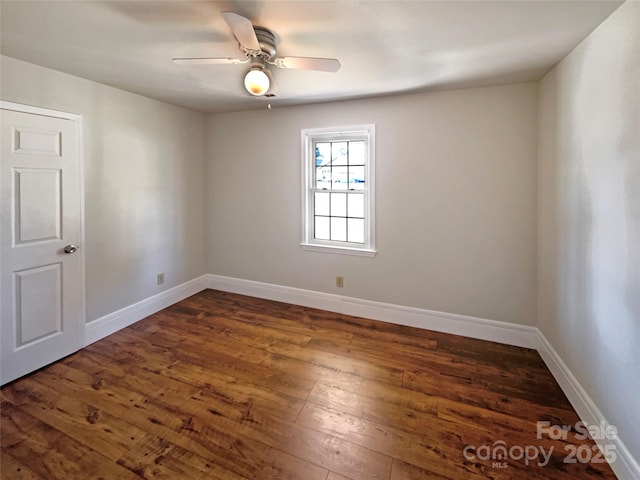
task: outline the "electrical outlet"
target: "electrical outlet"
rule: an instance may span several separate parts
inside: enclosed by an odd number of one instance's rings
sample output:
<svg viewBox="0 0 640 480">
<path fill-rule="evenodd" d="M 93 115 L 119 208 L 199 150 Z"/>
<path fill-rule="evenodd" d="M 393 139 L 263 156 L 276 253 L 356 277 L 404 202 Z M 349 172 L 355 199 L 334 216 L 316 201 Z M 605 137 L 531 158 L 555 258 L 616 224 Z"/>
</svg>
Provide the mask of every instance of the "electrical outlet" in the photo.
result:
<svg viewBox="0 0 640 480">
<path fill-rule="evenodd" d="M 336 287 L 343 288 L 344 286 L 344 277 L 342 276 L 336 276 Z"/>
<path fill-rule="evenodd" d="M 157 285 L 160 285 L 164 283 L 164 273 L 161 273 L 157 274 Z"/>
</svg>

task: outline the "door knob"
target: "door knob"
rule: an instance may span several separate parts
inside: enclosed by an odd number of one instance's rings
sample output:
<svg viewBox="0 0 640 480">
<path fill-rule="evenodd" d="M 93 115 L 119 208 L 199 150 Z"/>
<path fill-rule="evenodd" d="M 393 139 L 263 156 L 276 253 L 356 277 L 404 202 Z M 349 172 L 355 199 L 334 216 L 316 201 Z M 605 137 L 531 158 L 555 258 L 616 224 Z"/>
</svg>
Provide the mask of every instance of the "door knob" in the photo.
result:
<svg viewBox="0 0 640 480">
<path fill-rule="evenodd" d="M 65 246 L 63 250 L 65 254 L 71 254 L 77 251 L 79 247 L 75 245 L 70 244 L 70 245 Z"/>
</svg>

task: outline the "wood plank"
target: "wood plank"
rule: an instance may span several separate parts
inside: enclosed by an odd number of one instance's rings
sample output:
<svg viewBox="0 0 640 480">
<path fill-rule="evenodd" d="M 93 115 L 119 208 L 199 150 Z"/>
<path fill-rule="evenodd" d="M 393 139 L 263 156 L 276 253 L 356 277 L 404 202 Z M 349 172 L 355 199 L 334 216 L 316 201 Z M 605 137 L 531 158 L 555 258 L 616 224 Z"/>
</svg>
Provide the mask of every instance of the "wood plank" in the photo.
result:
<svg viewBox="0 0 640 480">
<path fill-rule="evenodd" d="M 451 478 L 458 479 L 486 478 L 486 470 L 479 472 L 469 469 L 463 461 L 462 454 L 463 443 L 458 445 L 442 440 L 452 440 L 443 436 L 441 430 L 442 426 L 437 419 L 432 419 L 431 425 L 424 435 L 417 433 L 409 433 L 386 425 L 382 425 L 335 410 L 331 410 L 308 403 L 303 410 L 298 419 L 298 423 L 312 429 L 345 439 L 363 447 L 395 459 L 412 460 L 415 464 L 439 474 L 447 475 Z"/>
<path fill-rule="evenodd" d="M 359 359 L 354 356 L 349 357 L 311 348 L 312 347 L 303 348 L 291 345 L 276 343 L 265 348 L 266 351 L 290 358 L 305 365 L 327 369 L 333 372 L 382 381 L 394 385 L 400 385 L 402 381 L 403 371 L 399 368 L 394 368 Z"/>
<path fill-rule="evenodd" d="M 37 377 L 33 377 L 37 382 L 54 390 L 62 383 L 65 385 L 65 394 L 81 399 L 85 402 L 118 417 L 120 416 L 134 404 L 143 400 L 145 395 L 118 384 L 119 377 L 116 382 L 106 382 L 104 375 L 97 374 L 91 375 L 61 362 L 52 365 L 48 368 L 38 373 Z"/>
<path fill-rule="evenodd" d="M 560 401 L 554 405 L 546 405 L 542 406 L 519 396 L 511 396 L 492 391 L 482 384 L 465 375 L 462 371 L 457 375 L 445 375 L 423 370 L 414 372 L 405 371 L 403 382 L 403 387 L 430 395 L 442 397 L 446 399 L 477 406 L 490 410 L 510 415 L 534 422 L 541 418 L 542 412 L 546 415 L 552 415 L 556 417 L 562 417 L 567 410 L 571 410 L 570 404 L 566 401 Z"/>
<path fill-rule="evenodd" d="M 333 387 L 319 381 L 309 395 L 308 402 L 324 407 L 353 415 L 385 425 L 408 431 L 420 431 L 424 426 L 423 417 L 428 416 L 435 419 L 438 414 L 438 398 L 392 386 L 376 385 L 368 381 L 365 389 L 362 384 L 353 386 L 346 382 L 335 382 Z M 343 388 L 338 388 L 334 385 L 339 385 Z"/>
<path fill-rule="evenodd" d="M 229 383 L 216 383 L 212 382 L 198 392 L 197 397 L 208 405 L 209 412 L 213 407 L 211 403 L 231 403 L 240 407 L 240 415 L 237 419 L 245 419 L 250 418 L 252 410 L 260 409 L 285 420 L 294 421 L 303 407 L 305 401 L 252 385 Z"/>
<path fill-rule="evenodd" d="M 9 455 L 6 451 L 2 450 L 0 453 L 0 478 L 15 480 L 48 480 L 33 470 L 25 463 Z"/>
<path fill-rule="evenodd" d="M 276 367 L 280 370 L 294 373 L 298 376 L 315 379 L 319 375 L 329 378 L 336 372 L 393 382 L 399 385 L 402 380 L 402 370 L 386 368 L 351 358 L 285 343 L 275 342 L 263 342 L 256 345 L 247 342 L 246 338 L 236 338 L 236 341 L 241 342 L 242 349 L 225 337 L 214 337 L 205 342 L 202 337 L 198 336 L 193 340 L 202 346 L 199 353 L 203 355 L 222 353 L 232 357 L 236 357 L 253 364 Z M 177 335 L 183 335 L 183 330 L 175 327 L 165 327 L 165 331 L 170 330 Z M 186 356 L 192 353 L 181 352 Z"/>
<path fill-rule="evenodd" d="M 143 431 L 128 423 L 77 398 L 68 396 L 64 393 L 60 393 L 35 381 L 37 376 L 24 380 L 32 392 L 31 401 L 21 405 L 21 409 L 32 416 L 64 433 L 78 442 L 90 448 L 115 461 L 125 452 L 140 438 L 144 435 Z"/>
<path fill-rule="evenodd" d="M 332 435 L 326 434 L 317 430 L 311 430 L 299 424 L 290 423 L 277 418 L 268 416 L 262 412 L 255 412 L 251 421 L 238 424 L 234 422 L 227 422 L 228 428 L 257 441 L 288 452 L 297 457 L 324 468 L 349 477 L 367 479 L 388 479 L 391 464 L 391 458 Z"/>
<path fill-rule="evenodd" d="M 0 438 L 1 449 L 4 449 L 16 444 L 28 437 L 30 430 L 37 426 L 40 422 L 35 418 L 28 414 L 18 407 L 7 401 L 0 403 L 0 414 L 2 419 L 1 426 L 2 428 Z"/>
<path fill-rule="evenodd" d="M 394 458 L 391 471 L 390 480 L 450 480 L 450 477 L 439 475 L 416 466 Z"/>
<path fill-rule="evenodd" d="M 30 431 L 29 437 L 3 451 L 19 462 L 27 466 L 33 472 L 48 480 L 62 480 L 92 478 L 116 478 L 126 480 L 140 480 L 137 476 L 113 462 L 107 461 L 103 455 L 46 424 L 39 424 Z"/>
<path fill-rule="evenodd" d="M 536 432 L 536 421 L 547 421 L 554 425 L 573 425 L 580 420 L 575 411 L 564 408 L 548 408 L 543 411 L 539 411 L 535 420 L 518 415 L 509 414 L 490 409 L 480 407 L 463 402 L 440 398 L 438 402 L 438 418 L 444 419 L 462 426 L 469 426 L 475 428 L 486 428 L 486 425 L 491 425 L 493 431 L 500 429 L 516 431 L 529 435 Z"/>
</svg>

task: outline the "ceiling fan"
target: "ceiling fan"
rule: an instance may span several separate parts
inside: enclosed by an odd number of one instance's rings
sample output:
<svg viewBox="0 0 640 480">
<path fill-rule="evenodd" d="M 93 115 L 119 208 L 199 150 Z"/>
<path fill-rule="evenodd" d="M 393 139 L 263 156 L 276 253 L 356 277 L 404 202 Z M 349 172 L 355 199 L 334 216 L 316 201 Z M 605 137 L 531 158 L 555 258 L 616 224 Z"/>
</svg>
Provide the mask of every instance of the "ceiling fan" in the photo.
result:
<svg viewBox="0 0 640 480">
<path fill-rule="evenodd" d="M 273 65 L 280 68 L 335 72 L 339 70 L 341 65 L 337 59 L 329 58 L 301 57 L 276 57 L 276 35 L 269 29 L 253 25 L 250 20 L 234 12 L 221 12 L 224 18 L 238 42 L 240 48 L 244 54 L 244 58 L 174 58 L 173 62 L 180 65 L 242 64 L 251 62 L 251 66 L 244 79 L 245 88 L 251 95 L 260 96 L 267 94 L 272 84 L 271 75 L 266 65 Z"/>
</svg>

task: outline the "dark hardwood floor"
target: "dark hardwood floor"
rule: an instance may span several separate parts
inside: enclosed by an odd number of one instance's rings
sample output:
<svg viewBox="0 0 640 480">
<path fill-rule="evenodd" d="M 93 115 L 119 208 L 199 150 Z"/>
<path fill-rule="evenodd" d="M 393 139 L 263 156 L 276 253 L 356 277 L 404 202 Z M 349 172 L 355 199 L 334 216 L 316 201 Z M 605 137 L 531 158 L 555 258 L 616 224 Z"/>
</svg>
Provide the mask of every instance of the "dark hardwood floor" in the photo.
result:
<svg viewBox="0 0 640 480">
<path fill-rule="evenodd" d="M 537 439 L 537 421 L 548 421 L 550 425 L 574 425 L 579 419 L 536 351 L 363 319 L 249 297 L 207 290 L 145 319 L 62 360 L 1 388 L 1 475 L 3 479 L 293 479 L 314 480 L 373 479 L 566 479 L 615 478 L 606 462 L 565 463 L 565 457 L 578 449 L 596 458 L 593 441 L 577 439 L 575 429 L 563 440 L 551 440 L 547 434 Z M 545 467 L 540 448 L 552 453 Z M 500 446 L 506 447 L 506 458 L 499 458 Z"/>
</svg>

